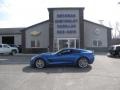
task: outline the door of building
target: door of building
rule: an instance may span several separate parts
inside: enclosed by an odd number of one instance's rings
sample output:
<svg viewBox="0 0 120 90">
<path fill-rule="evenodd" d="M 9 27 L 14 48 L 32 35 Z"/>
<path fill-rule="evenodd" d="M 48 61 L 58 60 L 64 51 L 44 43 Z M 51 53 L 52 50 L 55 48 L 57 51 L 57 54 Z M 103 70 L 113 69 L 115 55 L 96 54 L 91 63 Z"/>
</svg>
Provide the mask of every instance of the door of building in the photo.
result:
<svg viewBox="0 0 120 90">
<path fill-rule="evenodd" d="M 2 43 L 5 44 L 14 44 L 14 36 L 3 36 L 2 39 Z"/>
<path fill-rule="evenodd" d="M 76 48 L 76 40 L 78 39 L 74 38 L 58 38 L 57 41 L 58 50 L 65 48 Z"/>
</svg>

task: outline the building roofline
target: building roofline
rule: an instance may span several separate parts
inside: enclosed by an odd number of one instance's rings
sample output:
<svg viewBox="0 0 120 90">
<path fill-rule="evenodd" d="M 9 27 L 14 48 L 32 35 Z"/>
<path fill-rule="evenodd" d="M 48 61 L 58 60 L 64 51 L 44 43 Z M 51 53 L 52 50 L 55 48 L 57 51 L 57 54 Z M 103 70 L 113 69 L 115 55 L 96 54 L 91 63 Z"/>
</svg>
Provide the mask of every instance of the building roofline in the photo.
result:
<svg viewBox="0 0 120 90">
<path fill-rule="evenodd" d="M 57 10 L 63 9 L 61 10 L 66 9 L 71 9 L 69 10 L 74 9 L 83 9 L 84 11 L 84 7 L 52 7 L 54 8 L 50 7 L 52 8 L 48 8 L 48 12 L 50 10 L 59 9 Z"/>
<path fill-rule="evenodd" d="M 22 28 L 24 29 L 20 28 L 23 30 L 20 31 L 25 31 L 29 29 L 30 28 L 32 28 L 38 25 L 45 24 L 43 23 L 49 22 L 49 20 L 45 20 L 45 21 L 32 25 L 26 28 Z M 104 25 L 99 24 L 88 20 L 84 19 L 84 21 L 92 23 L 103 27 L 111 30 L 113 28 L 108 27 Z"/>
<path fill-rule="evenodd" d="M 88 20 L 84 19 L 84 21 L 88 22 L 101 26 L 111 30 L 113 28 L 109 27 L 108 27 L 104 25 L 93 22 Z"/>
<path fill-rule="evenodd" d="M 49 22 L 49 20 L 45 20 L 45 21 L 35 24 L 32 25 L 28 27 L 21 30 L 21 31 L 25 31 L 29 29 L 30 28 L 32 28 L 38 25 L 45 24 L 43 23 Z"/>
<path fill-rule="evenodd" d="M 13 27 L 15 28 L 0 28 L 0 30 L 7 29 L 15 29 L 13 30 L 18 29 L 24 29 L 26 27 L 19 27 L 21 28 L 17 27 Z"/>
</svg>

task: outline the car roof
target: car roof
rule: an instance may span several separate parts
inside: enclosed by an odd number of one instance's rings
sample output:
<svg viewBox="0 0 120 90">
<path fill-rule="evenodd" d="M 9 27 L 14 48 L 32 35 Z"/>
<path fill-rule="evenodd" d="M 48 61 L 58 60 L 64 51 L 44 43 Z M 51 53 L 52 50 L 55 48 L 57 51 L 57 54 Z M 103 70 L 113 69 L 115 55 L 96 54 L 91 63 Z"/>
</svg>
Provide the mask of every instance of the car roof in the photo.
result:
<svg viewBox="0 0 120 90">
<path fill-rule="evenodd" d="M 83 50 L 85 49 L 75 48 L 63 48 L 63 50 Z"/>
<path fill-rule="evenodd" d="M 120 46 L 120 44 L 116 45 L 111 45 L 114 47 Z"/>
</svg>

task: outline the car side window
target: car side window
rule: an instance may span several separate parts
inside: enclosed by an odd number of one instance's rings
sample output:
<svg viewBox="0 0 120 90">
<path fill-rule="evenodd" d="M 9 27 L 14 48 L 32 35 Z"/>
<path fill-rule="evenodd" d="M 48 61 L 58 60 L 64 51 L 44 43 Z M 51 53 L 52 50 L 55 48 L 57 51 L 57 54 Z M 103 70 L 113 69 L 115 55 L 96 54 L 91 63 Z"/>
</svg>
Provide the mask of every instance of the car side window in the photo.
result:
<svg viewBox="0 0 120 90">
<path fill-rule="evenodd" d="M 9 48 L 9 46 L 7 45 L 3 45 L 4 48 Z"/>
<path fill-rule="evenodd" d="M 67 49 L 69 50 L 64 50 L 59 53 L 63 55 L 70 54 L 72 53 L 71 50 Z"/>
<path fill-rule="evenodd" d="M 78 50 L 72 50 L 71 53 L 80 53 L 80 51 Z"/>
</svg>

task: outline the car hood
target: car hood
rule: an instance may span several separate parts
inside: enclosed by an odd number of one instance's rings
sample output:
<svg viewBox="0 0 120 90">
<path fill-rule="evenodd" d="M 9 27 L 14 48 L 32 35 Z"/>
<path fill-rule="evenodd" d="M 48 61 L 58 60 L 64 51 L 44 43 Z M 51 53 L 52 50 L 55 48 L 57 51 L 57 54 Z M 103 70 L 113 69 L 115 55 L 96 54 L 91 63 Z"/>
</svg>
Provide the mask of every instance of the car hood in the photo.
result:
<svg viewBox="0 0 120 90">
<path fill-rule="evenodd" d="M 38 54 L 41 56 L 46 56 L 53 55 L 55 53 L 48 52 L 46 53 Z"/>
</svg>

